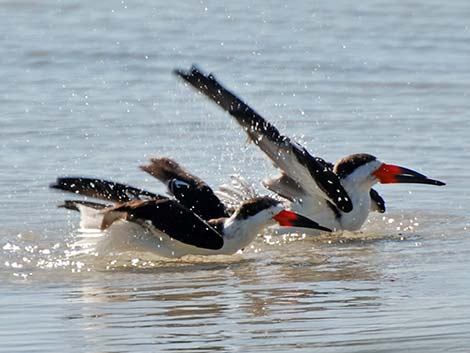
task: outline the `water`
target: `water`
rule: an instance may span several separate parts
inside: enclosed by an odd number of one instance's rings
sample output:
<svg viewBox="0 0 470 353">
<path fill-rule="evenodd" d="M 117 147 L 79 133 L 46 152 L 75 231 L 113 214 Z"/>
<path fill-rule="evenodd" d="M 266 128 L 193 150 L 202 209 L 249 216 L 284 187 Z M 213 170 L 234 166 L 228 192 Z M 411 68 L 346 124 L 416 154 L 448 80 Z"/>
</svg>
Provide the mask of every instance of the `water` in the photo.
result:
<svg viewBox="0 0 470 353">
<path fill-rule="evenodd" d="M 227 4 L 211 1 L 172 2 L 1 0 L 0 5 L 0 101 L 2 105 L 0 139 L 0 352 L 153 352 L 158 351 L 297 352 L 470 352 L 469 216 L 470 96 L 470 6 L 467 1 L 361 2 L 234 2 Z M 370 152 L 385 161 L 410 167 L 449 183 L 446 187 L 387 185 L 377 187 L 389 205 L 386 217 L 373 214 L 361 233 L 316 238 L 260 238 L 243 254 L 230 257 L 165 261 L 136 253 L 114 258 L 68 259 L 65 254 L 74 238 L 78 217 L 55 207 L 64 196 L 47 188 L 57 175 L 83 175 L 109 178 L 163 193 L 163 188 L 136 168 L 154 154 L 170 155 L 214 186 L 228 180 L 230 174 L 238 171 L 255 183 L 275 171 L 254 146 L 245 146 L 245 136 L 227 115 L 175 79 L 170 72 L 175 67 L 188 68 L 193 62 L 212 72 L 281 129 L 326 159 L 335 160 L 350 152 Z"/>
</svg>

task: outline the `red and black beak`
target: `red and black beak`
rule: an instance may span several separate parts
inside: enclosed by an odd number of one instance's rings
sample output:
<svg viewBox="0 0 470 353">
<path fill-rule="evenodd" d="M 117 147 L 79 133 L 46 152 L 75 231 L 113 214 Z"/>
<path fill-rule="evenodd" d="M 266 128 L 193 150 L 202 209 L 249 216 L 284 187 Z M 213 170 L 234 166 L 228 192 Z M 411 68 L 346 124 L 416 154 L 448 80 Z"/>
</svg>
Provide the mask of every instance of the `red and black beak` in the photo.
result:
<svg viewBox="0 0 470 353">
<path fill-rule="evenodd" d="M 277 221 L 280 226 L 294 227 L 298 227 L 316 229 L 328 232 L 331 232 L 332 230 L 328 228 L 322 226 L 308 218 L 300 215 L 291 211 L 284 210 L 279 213 L 272 218 Z"/>
<path fill-rule="evenodd" d="M 424 175 L 410 169 L 399 166 L 388 164 L 383 163 L 373 174 L 380 182 L 384 184 L 393 183 L 408 183 L 425 184 L 441 186 L 445 185 L 445 183 L 438 180 L 430 179 Z"/>
</svg>

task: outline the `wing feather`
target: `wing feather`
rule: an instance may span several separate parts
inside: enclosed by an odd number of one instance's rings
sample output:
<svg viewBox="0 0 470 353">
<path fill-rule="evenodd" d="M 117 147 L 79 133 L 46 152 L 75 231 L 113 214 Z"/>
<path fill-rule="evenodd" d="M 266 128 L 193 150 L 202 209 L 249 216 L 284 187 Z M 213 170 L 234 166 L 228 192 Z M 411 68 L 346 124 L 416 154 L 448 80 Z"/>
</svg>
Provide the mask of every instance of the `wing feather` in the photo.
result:
<svg viewBox="0 0 470 353">
<path fill-rule="evenodd" d="M 166 197 L 137 188 L 131 186 L 97 178 L 77 177 L 58 177 L 55 183 L 50 184 L 50 188 L 53 188 L 103 200 L 107 200 L 115 202 L 125 202 L 133 200 L 158 199 L 166 198 Z"/>
<path fill-rule="evenodd" d="M 175 74 L 182 78 L 191 85 L 210 98 L 230 114 L 244 129 L 250 138 L 273 162 L 276 166 L 308 192 L 331 201 L 340 209 L 345 212 L 350 212 L 352 208 L 352 203 L 347 193 L 341 184 L 337 175 L 327 167 L 322 159 L 314 157 L 304 148 L 279 132 L 276 128 L 240 99 L 221 85 L 212 74 L 204 75 L 197 67 L 193 66 L 190 71 L 175 70 Z"/>
<path fill-rule="evenodd" d="M 183 243 L 201 248 L 216 250 L 221 249 L 224 243 L 222 235 L 205 221 L 175 200 L 170 199 L 158 200 L 133 201 L 122 204 L 107 210 L 109 217 L 104 219 L 111 221 L 123 218 L 124 213 L 126 220 L 140 224 L 145 227 L 153 226 L 158 230 L 165 233 L 170 237 Z M 111 225 L 108 221 L 106 226 Z"/>
<path fill-rule="evenodd" d="M 167 186 L 170 193 L 183 205 L 200 216 L 204 220 L 214 219 L 227 216 L 226 208 L 207 183 L 201 179 L 193 175 L 180 166 L 176 161 L 166 157 L 160 158 L 151 158 L 149 165 L 142 165 L 140 168 L 151 175 L 155 177 Z"/>
</svg>

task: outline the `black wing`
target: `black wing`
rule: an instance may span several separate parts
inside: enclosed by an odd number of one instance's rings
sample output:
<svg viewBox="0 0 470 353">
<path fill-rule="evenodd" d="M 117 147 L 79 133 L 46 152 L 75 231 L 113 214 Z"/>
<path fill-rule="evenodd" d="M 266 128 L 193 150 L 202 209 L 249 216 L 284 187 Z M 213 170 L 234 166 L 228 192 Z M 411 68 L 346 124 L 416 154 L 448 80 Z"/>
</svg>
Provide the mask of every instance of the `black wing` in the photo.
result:
<svg viewBox="0 0 470 353">
<path fill-rule="evenodd" d="M 221 85 L 212 74 L 205 76 L 200 70 L 193 66 L 189 72 L 178 70 L 173 71 L 177 75 L 210 98 L 232 115 L 245 130 L 252 141 L 259 146 L 264 153 L 273 161 L 276 166 L 292 179 L 296 181 L 306 191 L 331 201 L 340 209 L 345 212 L 350 212 L 353 206 L 349 196 L 342 186 L 337 175 L 324 165 L 324 161 L 311 155 L 306 149 L 283 135 L 273 126 L 240 99 Z"/>
<path fill-rule="evenodd" d="M 380 213 L 385 213 L 386 209 L 385 205 L 385 201 L 374 188 L 370 190 L 371 204 L 371 209 L 372 211 L 376 211 Z"/>
<path fill-rule="evenodd" d="M 50 184 L 50 188 L 62 190 L 94 198 L 116 202 L 125 202 L 133 200 L 158 199 L 162 199 L 166 197 L 127 185 L 105 180 L 95 178 L 73 177 L 58 177 L 55 183 Z"/>
<path fill-rule="evenodd" d="M 228 216 L 227 211 L 225 206 L 204 181 L 188 172 L 172 159 L 164 157 L 162 158 L 152 158 L 150 164 L 141 166 L 141 169 L 147 172 L 162 182 L 167 186 L 170 193 L 184 206 L 198 215 L 204 220 L 215 219 Z"/>
<path fill-rule="evenodd" d="M 80 210 L 78 206 L 81 205 L 98 210 L 101 210 L 110 207 L 112 207 L 112 205 L 108 205 L 100 203 L 93 202 L 80 200 L 65 200 L 63 204 L 58 205 L 58 207 L 69 209 L 69 210 L 80 211 Z"/>
<path fill-rule="evenodd" d="M 223 244 L 223 239 L 222 235 L 206 222 L 175 200 L 167 199 L 163 200 L 158 200 L 136 201 L 126 203 L 110 209 L 108 212 L 127 212 L 127 220 L 135 222 L 147 227 L 149 222 L 158 230 L 165 233 L 170 237 L 183 243 L 201 248 L 216 250 L 222 248 Z"/>
</svg>

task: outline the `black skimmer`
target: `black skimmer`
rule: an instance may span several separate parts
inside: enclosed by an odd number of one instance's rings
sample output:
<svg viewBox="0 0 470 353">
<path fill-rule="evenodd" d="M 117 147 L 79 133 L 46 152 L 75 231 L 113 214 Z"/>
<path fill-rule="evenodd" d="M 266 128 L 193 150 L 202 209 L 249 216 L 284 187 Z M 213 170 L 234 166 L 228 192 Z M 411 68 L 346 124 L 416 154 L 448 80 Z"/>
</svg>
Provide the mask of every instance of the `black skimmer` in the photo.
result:
<svg viewBox="0 0 470 353">
<path fill-rule="evenodd" d="M 175 74 L 212 100 L 234 117 L 238 124 L 242 126 L 252 141 L 261 149 L 281 172 L 279 177 L 263 180 L 264 186 L 290 202 L 290 209 L 316 220 L 321 224 L 335 230 L 359 230 L 367 218 L 370 210 L 385 212 L 385 203 L 381 196 L 371 187 L 377 183 L 412 183 L 436 185 L 440 186 L 445 184 L 410 169 L 381 162 L 376 157 L 369 154 L 352 154 L 341 159 L 335 164 L 329 163 L 322 159 L 313 155 L 304 147 L 279 132 L 277 128 L 267 121 L 239 98 L 220 84 L 212 74 L 205 75 L 194 65 L 189 71 L 175 70 Z"/>
<path fill-rule="evenodd" d="M 331 231 L 308 218 L 287 210 L 280 201 L 266 196 L 253 198 L 242 203 L 239 208 L 232 212 L 225 207 L 205 182 L 189 173 L 172 160 L 165 158 L 156 158 L 141 168 L 165 183 L 169 191 L 175 198 L 170 198 L 127 185 L 100 179 L 67 177 L 58 179 L 49 187 L 108 201 L 113 201 L 114 205 L 103 204 L 88 201 L 68 200 L 61 206 L 73 210 L 81 211 L 81 228 L 98 228 L 105 238 L 110 238 L 113 244 L 123 244 L 129 249 L 153 252 L 162 257 L 181 257 L 185 255 L 231 255 L 250 244 L 262 229 L 276 223 L 281 226 L 314 228 L 323 231 Z"/>
</svg>

